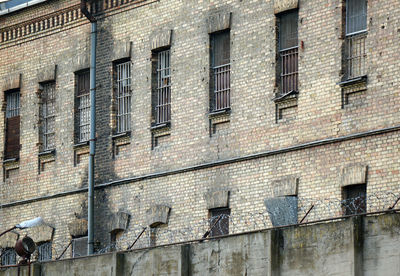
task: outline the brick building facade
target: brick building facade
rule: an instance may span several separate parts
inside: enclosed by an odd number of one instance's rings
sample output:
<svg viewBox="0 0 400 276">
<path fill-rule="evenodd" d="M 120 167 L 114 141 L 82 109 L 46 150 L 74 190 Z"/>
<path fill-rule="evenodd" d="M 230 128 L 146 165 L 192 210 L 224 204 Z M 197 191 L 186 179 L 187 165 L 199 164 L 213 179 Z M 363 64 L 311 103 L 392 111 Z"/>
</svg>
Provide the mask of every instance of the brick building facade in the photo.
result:
<svg viewBox="0 0 400 276">
<path fill-rule="evenodd" d="M 294 215 L 283 218 L 264 216 L 258 225 L 267 226 L 299 222 L 310 203 L 326 198 L 339 200 L 328 209 L 315 209 L 313 215 L 317 218 L 340 216 L 346 213 L 375 211 L 390 207 L 369 199 L 368 195 L 386 192 L 399 194 L 400 68 L 400 3 L 396 0 L 375 1 L 343 0 L 250 0 L 246 1 L 105 0 L 92 2 L 91 9 L 98 21 L 96 104 L 97 108 L 95 237 L 98 250 L 115 241 L 122 249 L 133 242 L 142 226 L 150 226 L 142 240 L 150 245 L 201 237 L 208 228 L 200 222 L 218 214 L 226 214 L 230 233 L 252 230 L 255 224 L 245 214 L 261 214 L 276 207 L 294 211 Z M 74 237 L 78 249 L 78 238 L 86 236 L 87 199 L 88 119 L 87 78 L 90 56 L 90 24 L 80 11 L 80 1 L 52 0 L 0 15 L 0 75 L 2 108 L 0 126 L 5 132 L 0 137 L 3 154 L 3 164 L 1 189 L 0 228 L 5 229 L 25 219 L 41 216 L 48 225 L 27 232 L 44 244 L 51 241 L 54 259 Z M 367 198 L 367 203 L 347 211 L 339 201 L 355 195 Z M 1 248 L 10 248 L 17 235 L 11 234 L 1 240 Z M 183 228 L 192 234 L 177 236 Z"/>
</svg>

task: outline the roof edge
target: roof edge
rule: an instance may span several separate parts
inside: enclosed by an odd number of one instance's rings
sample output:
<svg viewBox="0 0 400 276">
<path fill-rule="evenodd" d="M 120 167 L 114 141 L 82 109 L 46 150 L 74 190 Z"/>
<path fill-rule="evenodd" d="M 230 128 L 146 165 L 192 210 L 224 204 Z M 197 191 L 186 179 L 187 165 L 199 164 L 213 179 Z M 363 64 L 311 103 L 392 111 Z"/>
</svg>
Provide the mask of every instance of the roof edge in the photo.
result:
<svg viewBox="0 0 400 276">
<path fill-rule="evenodd" d="M 36 5 L 45 2 L 49 1 L 47 0 L 32 0 L 25 3 L 21 4 L 14 7 L 10 8 L 0 11 L 0 16 L 3 16 L 17 11 Z"/>
</svg>

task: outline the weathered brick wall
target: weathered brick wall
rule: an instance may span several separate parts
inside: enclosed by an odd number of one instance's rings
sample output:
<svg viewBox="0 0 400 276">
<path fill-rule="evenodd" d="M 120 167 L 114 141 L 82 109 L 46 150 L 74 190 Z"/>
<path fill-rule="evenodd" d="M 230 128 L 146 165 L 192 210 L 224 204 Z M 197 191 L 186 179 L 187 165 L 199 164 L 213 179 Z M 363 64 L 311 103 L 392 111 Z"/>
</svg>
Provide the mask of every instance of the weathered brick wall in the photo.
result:
<svg viewBox="0 0 400 276">
<path fill-rule="evenodd" d="M 299 95 L 295 119 L 275 123 L 275 109 L 276 43 L 274 1 L 215 1 L 211 2 L 162 0 L 158 1 L 142 1 L 136 9 L 132 3 L 108 13 L 98 21 L 97 96 L 97 135 L 96 180 L 98 184 L 120 179 L 179 169 L 270 150 L 276 150 L 307 142 L 399 125 L 399 56 L 400 34 L 398 28 L 400 5 L 397 0 L 369 1 L 367 48 L 368 82 L 366 91 L 357 92 L 348 105 L 342 108 L 341 88 L 337 83 L 341 81 L 343 36 L 342 21 L 342 1 L 299 1 L 299 40 L 303 46 L 299 55 Z M 301 207 L 323 198 L 341 198 L 341 169 L 349 164 L 360 163 L 368 165 L 367 192 L 398 191 L 399 173 L 399 145 L 398 132 L 394 132 L 266 156 L 250 160 L 196 169 L 153 178 L 128 181 L 122 185 L 104 188 L 97 193 L 97 238 L 105 246 L 108 240 L 107 229 L 111 214 L 121 210 L 132 214 L 130 225 L 120 242 L 131 242 L 137 234 L 138 227 L 146 223 L 146 210 L 156 203 L 172 207 L 167 230 L 173 231 L 195 224 L 209 216 L 203 194 L 209 189 L 229 189 L 232 218 L 242 214 L 265 212 L 264 199 L 272 195 L 272 181 L 291 175 L 299 178 L 298 196 Z M 82 18 L 69 23 L 55 31 L 41 32 L 29 38 L 0 43 L 0 80 L 12 73 L 22 73 L 21 98 L 21 150 L 18 170 L 1 184 L 1 204 L 79 189 L 87 185 L 87 154 L 81 155 L 79 165 L 74 160 L 74 72 L 89 67 L 90 25 Z M 218 12 L 232 12 L 231 32 L 231 110 L 228 122 L 218 126 L 210 138 L 209 119 L 209 36 L 207 32 L 207 18 Z M 172 109 L 170 136 L 152 150 L 150 125 L 151 119 L 151 53 L 150 40 L 155 32 L 172 29 L 171 53 Z M 71 195 L 2 208 L 0 226 L 4 228 L 25 219 L 40 215 L 55 228 L 54 242 L 59 245 L 66 244 L 69 239 L 67 224 L 76 218 L 86 216 L 86 195 L 80 191 Z M 119 154 L 113 158 L 112 133 L 112 61 L 124 57 L 120 47 L 132 41 L 132 132 L 127 144 L 119 148 Z M 44 170 L 38 173 L 38 75 L 42 69 L 57 64 L 56 84 L 57 112 L 56 154 L 53 162 L 45 164 Z M 44 4 L 1 18 L 0 28 L 31 19 L 33 14 L 42 15 Z M 342 215 L 340 205 L 327 210 L 315 208 L 314 218 Z M 254 224 L 239 219 L 231 231 L 236 232 L 252 229 Z M 80 1 L 52 1 L 50 11 L 73 5 Z M 206 229 L 199 227 L 194 232 L 200 237 Z M 0 128 L 4 128 L 4 112 L 0 116 Z M 384 208 L 377 203 L 368 210 Z M 4 145 L 4 136 L 0 136 L 0 145 Z M 4 104 L 3 90 L 0 96 Z"/>
</svg>

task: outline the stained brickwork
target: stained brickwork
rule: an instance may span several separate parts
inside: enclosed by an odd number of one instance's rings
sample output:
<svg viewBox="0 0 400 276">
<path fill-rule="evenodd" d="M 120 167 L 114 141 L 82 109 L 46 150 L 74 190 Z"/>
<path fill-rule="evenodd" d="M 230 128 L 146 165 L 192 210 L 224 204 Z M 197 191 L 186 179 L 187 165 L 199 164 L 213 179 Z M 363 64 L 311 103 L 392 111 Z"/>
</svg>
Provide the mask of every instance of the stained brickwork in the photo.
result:
<svg viewBox="0 0 400 276">
<path fill-rule="evenodd" d="M 399 134 L 400 116 L 400 68 L 397 63 L 400 58 L 400 4 L 398 0 L 368 1 L 367 69 L 368 79 L 364 89 L 345 93 L 349 100 L 343 105 L 343 89 L 338 83 L 342 81 L 343 23 L 344 0 L 299 0 L 299 90 L 296 107 L 282 112 L 283 120 L 277 120 L 275 97 L 276 89 L 276 9 L 284 7 L 271 0 L 219 1 L 118 1 L 104 1 L 120 7 L 98 13 L 97 94 L 97 124 L 96 185 L 104 184 L 96 193 L 96 239 L 103 248 L 109 241 L 110 222 L 116 212 L 125 212 L 131 216 L 127 228 L 119 242 L 123 244 L 132 242 L 137 234 L 134 229 L 147 223 L 146 211 L 155 206 L 166 206 L 170 208 L 167 225 L 162 228 L 174 231 L 208 218 L 206 194 L 212 191 L 229 191 L 229 205 L 232 217 L 251 212 L 265 212 L 264 199 L 274 197 L 275 185 L 289 178 L 296 179 L 299 206 L 306 204 L 304 199 L 341 198 L 345 168 L 360 164 L 368 168 L 366 177 L 367 193 L 387 191 L 399 192 L 400 143 Z M 0 43 L 0 87 L 4 87 L 11 77 L 20 74 L 21 110 L 21 148 L 19 161 L 3 165 L 1 189 L 0 230 L 39 215 L 54 229 L 53 245 L 58 254 L 71 238 L 67 225 L 78 219 L 85 219 L 87 215 L 86 196 L 88 151 L 86 145 L 74 147 L 75 72 L 89 68 L 90 46 L 90 24 L 78 14 L 69 14 L 67 23 Z M 215 119 L 209 116 L 210 37 L 208 30 L 220 28 L 221 22 L 230 27 L 231 91 L 231 111 Z M 152 44 L 165 44 L 163 33 L 168 33 L 171 55 L 171 125 L 167 135 L 159 139 L 159 144 L 154 146 L 151 128 Z M 55 69 L 56 99 L 56 115 L 55 154 L 51 161 L 41 166 L 39 135 L 39 85 L 47 68 Z M 112 138 L 115 122 L 113 106 L 113 62 L 130 56 L 132 62 L 131 133 L 120 141 Z M 79 1 L 58 0 L 35 6 L 0 18 L 0 32 L 17 24 L 79 4 Z M 352 134 L 389 128 L 393 130 L 372 136 L 367 133 L 355 139 L 348 138 L 329 143 L 324 139 L 345 137 Z M 320 218 L 341 215 L 343 209 L 339 205 L 328 211 L 316 210 Z M 237 221 L 234 232 L 250 230 L 246 221 Z M 229 22 L 213 20 L 218 14 L 229 15 Z M 0 112 L 0 128 L 4 129 L 4 112 Z M 326 141 L 305 147 L 297 146 L 314 141 Z M 383 206 L 371 205 L 369 211 L 373 211 Z M 0 96 L 4 108 L 4 88 Z M 4 145 L 4 135 L 0 135 L 0 145 Z M 290 8 L 297 1 L 288 1 Z M 218 26 L 209 26 L 215 21 Z"/>
</svg>

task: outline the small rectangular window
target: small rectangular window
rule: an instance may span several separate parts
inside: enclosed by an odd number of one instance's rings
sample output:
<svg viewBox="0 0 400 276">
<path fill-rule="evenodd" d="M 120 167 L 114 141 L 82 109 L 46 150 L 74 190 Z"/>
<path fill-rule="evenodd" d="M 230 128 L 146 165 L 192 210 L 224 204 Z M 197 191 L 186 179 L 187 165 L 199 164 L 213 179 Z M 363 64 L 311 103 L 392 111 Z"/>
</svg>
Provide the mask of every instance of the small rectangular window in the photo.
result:
<svg viewBox="0 0 400 276">
<path fill-rule="evenodd" d="M 280 62 L 279 67 L 280 75 L 280 93 L 283 95 L 293 91 L 298 91 L 298 10 L 288 12 L 284 13 L 279 16 L 279 29 L 278 33 L 279 41 L 279 52 Z"/>
<path fill-rule="evenodd" d="M 218 208 L 216 209 L 211 209 L 210 212 L 211 217 L 210 222 L 210 227 L 212 227 L 211 231 L 210 232 L 210 237 L 214 237 L 224 235 L 228 235 L 229 233 L 229 225 L 230 209 L 228 208 Z"/>
<path fill-rule="evenodd" d="M 171 119 L 171 79 L 170 56 L 170 50 L 168 49 L 153 53 L 153 89 L 152 100 L 153 114 L 154 120 L 156 125 L 159 124 L 169 123 Z"/>
<path fill-rule="evenodd" d="M 75 238 L 73 239 L 72 244 L 72 257 L 77 257 L 86 256 L 87 254 L 88 242 L 88 238 L 86 235 L 85 237 Z"/>
<path fill-rule="evenodd" d="M 353 185 L 347 186 L 343 188 L 343 205 L 345 213 L 345 215 L 359 214 L 367 212 L 366 207 L 366 186 L 365 184 L 361 184 L 359 185 Z"/>
<path fill-rule="evenodd" d="M 77 127 L 76 130 L 77 142 L 85 142 L 89 140 L 90 132 L 90 75 L 89 71 L 85 71 L 77 74 L 76 78 L 77 82 L 76 87 L 77 87 L 76 98 L 76 105 L 77 109 L 76 120 Z"/>
<path fill-rule="evenodd" d="M 5 159 L 19 158 L 20 144 L 20 91 L 11 91 L 6 93 L 6 132 L 5 155 Z"/>
<path fill-rule="evenodd" d="M 225 31 L 211 34 L 210 37 L 210 60 L 211 65 L 210 88 L 210 109 L 213 111 L 217 111 L 226 109 L 230 107 L 230 30 Z"/>
<path fill-rule="evenodd" d="M 42 150 L 44 151 L 51 150 L 55 148 L 55 118 L 56 114 L 55 101 L 55 82 L 51 82 L 43 84 L 43 89 L 41 95 L 42 103 L 40 112 L 42 124 L 41 127 L 41 132 Z"/>
<path fill-rule="evenodd" d="M 366 42 L 367 20 L 367 0 L 346 0 L 346 39 L 347 79 L 351 79 L 362 76 L 366 75 Z"/>
<path fill-rule="evenodd" d="M 16 253 L 14 249 L 12 248 L 6 248 L 2 250 L 1 255 L 1 265 L 5 266 L 8 265 L 12 265 L 16 264 Z"/>
<path fill-rule="evenodd" d="M 51 260 L 52 258 L 52 242 L 46 242 L 39 244 L 37 247 L 38 256 L 38 260 L 39 262 Z"/>
<path fill-rule="evenodd" d="M 116 64 L 116 105 L 117 109 L 116 132 L 119 133 L 123 133 L 131 130 L 131 61 Z"/>
</svg>

